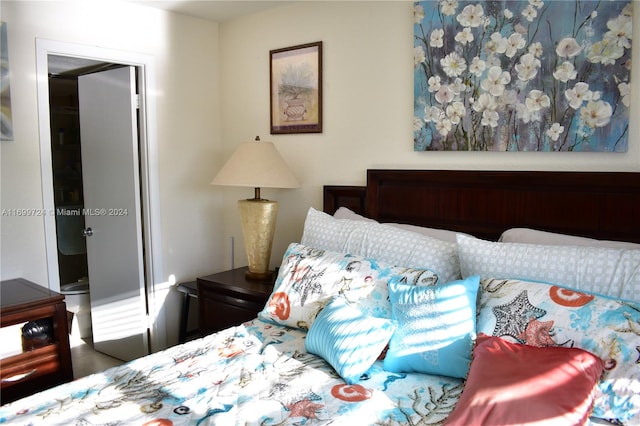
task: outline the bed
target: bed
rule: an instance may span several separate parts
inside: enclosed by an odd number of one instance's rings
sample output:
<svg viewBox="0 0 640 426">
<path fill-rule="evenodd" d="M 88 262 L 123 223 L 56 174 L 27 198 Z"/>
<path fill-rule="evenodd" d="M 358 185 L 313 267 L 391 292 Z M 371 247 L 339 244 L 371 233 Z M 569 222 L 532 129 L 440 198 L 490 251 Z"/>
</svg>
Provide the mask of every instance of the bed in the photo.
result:
<svg viewBox="0 0 640 426">
<path fill-rule="evenodd" d="M 309 209 L 300 241 L 292 242 L 284 255 L 272 296 L 257 319 L 1 406 L 0 424 L 130 425 L 243 424 L 420 425 L 453 424 L 640 424 L 640 173 L 367 170 L 367 186 L 324 186 L 324 210 Z"/>
</svg>

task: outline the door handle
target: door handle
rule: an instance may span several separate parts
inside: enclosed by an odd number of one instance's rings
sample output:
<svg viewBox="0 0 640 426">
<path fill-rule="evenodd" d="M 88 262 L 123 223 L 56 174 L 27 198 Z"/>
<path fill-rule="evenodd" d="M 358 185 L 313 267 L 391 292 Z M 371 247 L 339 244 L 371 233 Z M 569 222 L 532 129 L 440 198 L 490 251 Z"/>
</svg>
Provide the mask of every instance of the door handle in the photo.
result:
<svg viewBox="0 0 640 426">
<path fill-rule="evenodd" d="M 85 237 L 91 236 L 93 235 L 93 231 L 92 228 L 89 227 L 82 230 L 82 235 Z"/>
</svg>

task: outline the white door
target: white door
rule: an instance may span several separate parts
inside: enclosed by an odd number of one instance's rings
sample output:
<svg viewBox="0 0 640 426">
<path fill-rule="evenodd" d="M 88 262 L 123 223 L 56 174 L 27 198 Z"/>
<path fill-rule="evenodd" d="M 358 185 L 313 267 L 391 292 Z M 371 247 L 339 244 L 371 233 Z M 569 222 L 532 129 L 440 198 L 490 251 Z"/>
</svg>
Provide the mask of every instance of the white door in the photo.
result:
<svg viewBox="0 0 640 426">
<path fill-rule="evenodd" d="M 124 67 L 78 77 L 78 82 L 81 140 L 82 169 L 87 251 L 94 346 L 96 350 L 123 360 L 129 360 L 148 354 L 148 332 L 142 245 L 142 229 L 139 172 L 139 161 L 135 83 L 135 67 Z"/>
</svg>

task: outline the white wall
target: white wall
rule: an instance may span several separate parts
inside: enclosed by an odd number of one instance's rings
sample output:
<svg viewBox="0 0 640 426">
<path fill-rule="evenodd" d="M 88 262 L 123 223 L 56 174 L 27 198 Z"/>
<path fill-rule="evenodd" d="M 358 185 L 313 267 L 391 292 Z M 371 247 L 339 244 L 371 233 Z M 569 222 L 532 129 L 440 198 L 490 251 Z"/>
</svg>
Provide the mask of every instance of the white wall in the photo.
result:
<svg viewBox="0 0 640 426">
<path fill-rule="evenodd" d="M 209 184 L 213 173 L 212 162 L 220 144 L 220 121 L 218 61 L 218 24 L 119 1 L 97 2 L 59 2 L 2 1 L 1 19 L 7 22 L 8 34 L 14 133 L 15 140 L 0 143 L 1 171 L 1 209 L 42 209 L 42 197 L 37 107 L 35 38 L 39 38 L 153 55 L 156 62 L 156 95 L 159 174 L 163 275 L 158 281 L 169 281 L 172 274 L 178 282 L 223 269 L 222 245 L 217 241 L 221 226 L 221 196 L 212 191 Z M 43 221 L 41 217 L 19 217 L 3 215 L 1 219 L 1 254 L 0 277 L 4 279 L 22 277 L 46 286 L 48 282 Z M 166 307 L 170 326 L 169 341 L 176 341 L 179 308 L 178 297 L 172 293 Z"/>
<path fill-rule="evenodd" d="M 224 152 L 227 157 L 237 144 L 259 134 L 263 140 L 272 140 L 303 183 L 303 189 L 288 191 L 273 191 L 267 195 L 280 201 L 280 213 L 272 262 L 277 264 L 289 241 L 300 239 L 304 216 L 309 205 L 321 209 L 322 184 L 364 184 L 366 168 L 552 170 L 589 170 L 640 171 L 640 123 L 634 119 L 630 124 L 629 150 L 626 154 L 566 153 L 414 152 L 412 123 L 413 105 L 413 3 L 404 1 L 317 1 L 292 4 L 221 24 L 222 110 Z M 269 135 L 269 50 L 323 40 L 324 133 L 316 135 Z M 640 99 L 637 87 L 640 81 L 640 13 L 635 10 L 632 80 L 635 84 L 630 117 L 639 117 Z M 228 191 L 225 232 L 239 234 L 231 200 L 243 196 L 237 191 Z M 243 248 L 237 245 L 236 258 L 243 256 Z"/>
<path fill-rule="evenodd" d="M 252 189 L 214 188 L 208 184 L 237 145 L 258 136 L 273 141 L 304 185 L 298 190 L 263 190 L 263 196 L 280 201 L 280 211 L 271 265 L 278 265 L 288 242 L 299 240 L 307 207 L 321 208 L 322 184 L 364 184 L 366 168 L 457 169 L 605 170 L 640 171 L 639 121 L 632 121 L 628 154 L 414 152 L 412 136 L 413 83 L 412 1 L 299 2 L 219 24 L 118 1 L 46 2 L 2 0 L 0 19 L 7 22 L 15 141 L 0 143 L 1 208 L 42 208 L 42 199 L 35 71 L 35 37 L 155 55 L 157 72 L 158 151 L 159 161 L 164 280 L 173 274 L 178 282 L 224 269 L 230 265 L 229 237 L 235 237 L 235 266 L 246 264 L 235 200 L 252 197 Z M 324 132 L 320 134 L 269 136 L 269 50 L 320 40 L 324 42 Z M 43 219 L 3 216 L 0 220 L 0 279 L 21 276 L 43 284 L 47 282 Z M 170 341 L 175 341 L 179 305 L 176 297 L 169 301 Z M 640 81 L 640 46 L 633 44 L 633 83 Z M 634 89 L 631 117 L 638 117 L 640 98 Z M 640 41 L 640 13 L 635 13 L 634 39 Z"/>
</svg>

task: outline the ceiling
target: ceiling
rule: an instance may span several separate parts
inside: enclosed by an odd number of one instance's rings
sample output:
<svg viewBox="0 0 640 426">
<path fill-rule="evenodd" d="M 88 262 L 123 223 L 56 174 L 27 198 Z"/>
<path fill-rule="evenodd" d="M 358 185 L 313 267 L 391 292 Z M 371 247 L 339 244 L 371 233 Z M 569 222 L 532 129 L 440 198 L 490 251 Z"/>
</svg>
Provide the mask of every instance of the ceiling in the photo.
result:
<svg viewBox="0 0 640 426">
<path fill-rule="evenodd" d="M 244 0 L 177 0 L 173 1 L 161 0 L 127 0 L 127 1 L 150 7 L 156 8 L 189 16 L 217 22 L 224 22 L 241 16 L 255 13 L 282 5 L 292 1 L 276 1 L 260 0 L 256 1 Z"/>
</svg>

